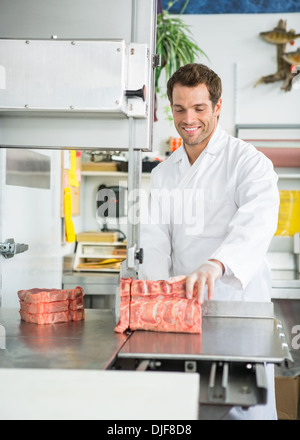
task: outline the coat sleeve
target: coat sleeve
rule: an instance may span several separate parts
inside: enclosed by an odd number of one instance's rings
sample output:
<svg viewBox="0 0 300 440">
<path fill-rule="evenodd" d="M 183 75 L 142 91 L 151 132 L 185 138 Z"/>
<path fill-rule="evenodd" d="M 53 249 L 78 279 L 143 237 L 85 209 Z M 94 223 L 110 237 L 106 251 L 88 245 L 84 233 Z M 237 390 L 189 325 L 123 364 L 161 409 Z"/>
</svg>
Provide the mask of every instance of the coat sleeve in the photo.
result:
<svg viewBox="0 0 300 440">
<path fill-rule="evenodd" d="M 229 275 L 225 275 L 222 279 L 224 283 L 229 284 L 237 289 L 245 289 L 263 263 L 270 243 L 277 229 L 279 202 L 279 193 L 277 185 L 278 178 L 273 168 L 272 162 L 252 147 L 249 154 L 244 154 L 237 164 L 236 173 L 235 201 L 237 209 L 229 224 L 227 236 L 217 250 L 212 254 L 210 258 L 219 260 L 224 263 L 228 270 Z"/>
<path fill-rule="evenodd" d="M 157 171 L 158 166 L 151 172 L 151 180 L 150 189 L 147 206 L 145 206 L 146 212 L 143 213 L 140 228 L 140 243 L 144 253 L 143 263 L 139 267 L 139 275 L 140 279 L 159 280 L 167 280 L 171 274 L 171 242 L 170 219 L 166 218 L 161 206 L 162 202 L 159 191 Z"/>
</svg>

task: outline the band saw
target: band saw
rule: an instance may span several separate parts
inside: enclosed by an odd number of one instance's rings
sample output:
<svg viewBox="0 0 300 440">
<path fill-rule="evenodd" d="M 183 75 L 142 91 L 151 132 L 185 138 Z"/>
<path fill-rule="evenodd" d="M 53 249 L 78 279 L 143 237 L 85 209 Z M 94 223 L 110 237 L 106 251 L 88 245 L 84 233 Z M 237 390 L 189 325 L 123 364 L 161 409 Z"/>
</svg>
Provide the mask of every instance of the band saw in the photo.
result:
<svg viewBox="0 0 300 440">
<path fill-rule="evenodd" d="M 203 311 L 202 334 L 167 333 L 138 330 L 128 334 L 128 338 L 111 363 L 108 369 L 146 371 L 178 371 L 184 373 L 199 373 L 200 379 L 200 405 L 220 405 L 224 407 L 237 406 L 247 407 L 267 403 L 268 388 L 266 376 L 266 364 L 275 364 L 288 368 L 292 360 L 281 322 L 273 316 L 273 303 L 205 301 L 203 305 Z"/>
</svg>

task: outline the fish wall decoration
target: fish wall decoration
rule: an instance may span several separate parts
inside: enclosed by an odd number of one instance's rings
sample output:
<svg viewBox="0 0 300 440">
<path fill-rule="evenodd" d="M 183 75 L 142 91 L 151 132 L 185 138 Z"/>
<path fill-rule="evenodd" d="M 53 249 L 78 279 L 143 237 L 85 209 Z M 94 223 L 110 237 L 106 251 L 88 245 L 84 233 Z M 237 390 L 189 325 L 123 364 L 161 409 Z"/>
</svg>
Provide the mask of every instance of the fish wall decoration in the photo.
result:
<svg viewBox="0 0 300 440">
<path fill-rule="evenodd" d="M 300 34 L 296 34 L 294 29 L 292 29 L 288 32 L 285 30 L 278 28 L 276 28 L 272 31 L 262 32 L 259 34 L 261 38 L 268 42 L 272 44 L 288 44 L 286 43 L 294 44 L 294 40 L 298 38 L 300 38 Z"/>
<path fill-rule="evenodd" d="M 283 58 L 286 61 L 290 64 L 293 65 L 299 65 L 300 67 L 300 49 L 299 47 L 296 51 L 292 52 L 288 52 L 284 53 Z"/>
<path fill-rule="evenodd" d="M 277 27 L 270 31 L 260 33 L 259 35 L 263 40 L 276 46 L 277 54 L 277 70 L 274 74 L 263 76 L 255 83 L 254 87 L 262 83 L 268 84 L 278 81 L 283 81 L 281 89 L 285 91 L 289 91 L 292 89 L 293 81 L 297 75 L 298 67 L 300 68 L 300 48 L 293 52 L 285 52 L 287 43 L 293 45 L 296 39 L 300 38 L 300 33 L 296 33 L 293 29 L 286 31 L 286 21 L 281 19 L 278 23 Z"/>
</svg>

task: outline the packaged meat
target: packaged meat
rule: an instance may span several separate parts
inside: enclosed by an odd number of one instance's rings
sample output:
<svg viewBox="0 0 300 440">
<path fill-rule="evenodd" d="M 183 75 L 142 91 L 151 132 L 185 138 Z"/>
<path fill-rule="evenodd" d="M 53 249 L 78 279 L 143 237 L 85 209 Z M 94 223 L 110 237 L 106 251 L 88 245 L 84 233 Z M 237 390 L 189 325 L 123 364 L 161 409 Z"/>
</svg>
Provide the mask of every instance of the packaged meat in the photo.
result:
<svg viewBox="0 0 300 440">
<path fill-rule="evenodd" d="M 190 300 L 186 298 L 185 281 L 173 283 L 169 283 L 163 280 L 158 281 L 121 279 L 120 284 L 120 318 L 115 330 L 117 332 L 123 332 L 127 330 L 144 330 L 168 332 L 201 333 L 202 329 L 202 309 L 195 296 Z"/>
</svg>

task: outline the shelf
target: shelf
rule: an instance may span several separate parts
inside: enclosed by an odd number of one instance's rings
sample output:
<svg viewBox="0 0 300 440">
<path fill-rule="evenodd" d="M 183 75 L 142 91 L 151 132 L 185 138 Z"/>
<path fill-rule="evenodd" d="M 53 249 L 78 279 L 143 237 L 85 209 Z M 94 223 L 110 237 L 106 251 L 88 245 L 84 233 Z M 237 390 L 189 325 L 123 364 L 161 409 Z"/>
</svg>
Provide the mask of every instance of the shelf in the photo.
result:
<svg viewBox="0 0 300 440">
<path fill-rule="evenodd" d="M 75 273 L 80 272 L 99 273 L 112 273 L 116 274 L 120 273 L 120 270 L 116 269 L 103 268 L 103 269 L 98 268 L 96 269 L 87 268 L 81 269 L 75 268 L 77 269 L 73 269 Z"/>
<path fill-rule="evenodd" d="M 128 173 L 127 172 L 109 171 L 81 171 L 81 176 L 91 177 L 93 176 L 97 176 L 116 177 L 128 177 Z M 151 174 L 152 173 L 142 173 L 142 178 L 150 178 Z"/>
<path fill-rule="evenodd" d="M 275 171 L 280 179 L 300 179 L 300 168 L 296 167 L 275 167 Z"/>
<path fill-rule="evenodd" d="M 81 176 L 88 177 L 94 177 L 98 176 L 107 177 L 113 177 L 126 178 L 127 180 L 128 174 L 129 173 L 125 172 L 113 172 L 91 171 L 83 171 L 82 173 L 81 171 Z M 286 172 L 277 172 L 278 178 L 283 179 L 300 179 L 300 169 L 299 172 L 290 172 L 292 173 Z M 142 173 L 142 180 L 143 178 L 147 179 L 150 179 L 151 175 L 151 173 Z"/>
<path fill-rule="evenodd" d="M 92 246 L 122 246 L 126 247 L 127 245 L 127 243 L 125 242 L 121 242 L 117 241 L 113 242 L 106 241 L 108 242 L 102 241 L 86 241 L 78 240 L 77 239 L 78 243 L 82 243 L 83 245 Z"/>
<path fill-rule="evenodd" d="M 121 248 L 126 250 L 125 243 L 106 243 L 78 242 L 74 259 L 73 266 L 73 271 L 96 272 L 116 272 L 116 273 L 120 271 L 120 265 L 126 258 L 126 253 L 122 255 L 115 254 L 115 249 Z M 99 264 L 100 259 L 101 261 L 110 260 L 115 260 L 106 265 Z"/>
<path fill-rule="evenodd" d="M 300 173 L 297 174 L 293 173 L 295 174 L 280 173 L 276 173 L 278 174 L 278 178 L 283 179 L 300 179 Z"/>
</svg>

